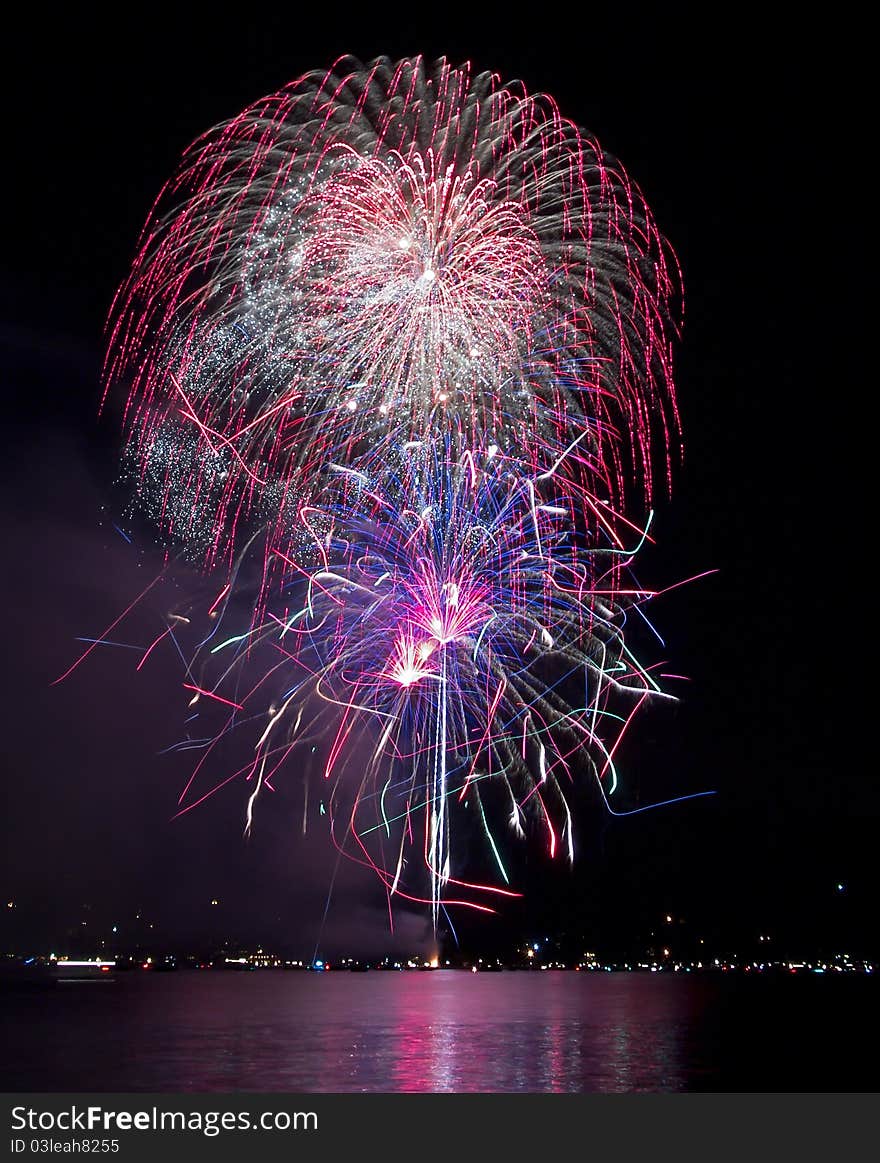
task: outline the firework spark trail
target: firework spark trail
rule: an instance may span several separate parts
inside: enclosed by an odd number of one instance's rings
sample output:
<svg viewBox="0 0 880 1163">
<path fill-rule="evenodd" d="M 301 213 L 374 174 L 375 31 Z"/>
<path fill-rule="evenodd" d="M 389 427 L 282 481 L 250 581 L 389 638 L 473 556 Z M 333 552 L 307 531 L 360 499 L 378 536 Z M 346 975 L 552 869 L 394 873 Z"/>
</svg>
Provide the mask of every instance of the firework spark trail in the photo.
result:
<svg viewBox="0 0 880 1163">
<path fill-rule="evenodd" d="M 192 699 L 225 704 L 233 715 L 207 749 L 180 798 L 182 812 L 205 798 L 193 783 L 217 741 L 264 715 L 252 762 L 239 773 L 249 780 L 248 828 L 259 796 L 294 748 L 321 746 L 331 837 L 339 849 L 377 872 L 389 894 L 430 903 L 436 926 L 451 884 L 470 894 L 454 902 L 487 911 L 482 893 L 500 889 L 457 879 L 455 837 L 476 822 L 504 882 L 509 882 L 494 821 L 499 796 L 512 831 L 522 836 L 530 822 L 573 857 L 573 821 L 566 794 L 584 768 L 592 772 L 606 801 L 616 785 L 616 747 L 644 701 L 667 697 L 626 645 L 626 613 L 654 596 L 631 580 L 631 560 L 647 538 L 656 467 L 667 481 L 678 428 L 671 360 L 679 287 L 677 264 L 641 194 L 622 167 L 544 97 L 465 66 L 381 58 L 368 67 L 344 57 L 326 74 L 310 73 L 198 139 L 156 201 L 110 315 L 105 400 L 125 389 L 123 472 L 134 508 L 152 518 L 164 539 L 224 579 L 208 616 L 215 622 L 186 667 Z M 416 844 L 413 816 L 424 813 L 422 858 L 431 885 L 423 894 L 406 855 Z M 247 626 L 230 624 L 245 591 L 252 609 Z M 265 718 L 266 691 L 279 686 Z M 262 664 L 258 683 L 243 676 Z"/>
</svg>

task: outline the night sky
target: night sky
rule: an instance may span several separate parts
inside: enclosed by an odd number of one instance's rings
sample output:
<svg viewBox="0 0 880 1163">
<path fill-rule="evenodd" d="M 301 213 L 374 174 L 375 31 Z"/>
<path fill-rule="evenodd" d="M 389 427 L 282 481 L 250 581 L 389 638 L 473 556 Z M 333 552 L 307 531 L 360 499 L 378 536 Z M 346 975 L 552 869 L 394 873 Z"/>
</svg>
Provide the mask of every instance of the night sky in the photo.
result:
<svg viewBox="0 0 880 1163">
<path fill-rule="evenodd" d="M 671 670 L 689 676 L 679 706 L 646 713 L 622 751 L 623 807 L 709 789 L 718 795 L 614 821 L 587 788 L 576 798 L 579 855 L 574 871 L 531 850 L 514 862 L 525 899 L 463 934 L 488 948 L 530 933 L 581 932 L 594 943 L 625 943 L 669 912 L 731 949 L 766 932 L 795 947 L 880 952 L 871 913 L 878 792 L 874 766 L 852 754 L 856 711 L 850 685 L 870 681 L 870 659 L 858 660 L 862 618 L 851 602 L 852 493 L 843 448 L 843 401 L 854 389 L 835 354 L 853 348 L 847 305 L 858 260 L 834 224 L 846 188 L 831 194 L 849 144 L 838 134 L 813 44 L 746 23 L 691 30 L 658 17 L 575 15 L 563 23 L 472 25 L 436 9 L 437 19 L 347 18 L 328 6 L 325 25 L 243 9 L 237 19 L 165 21 L 148 9 L 141 27 L 115 30 L 69 16 L 21 33 L 6 102 L 6 225 L 0 281 L 3 360 L 4 689 L 2 894 L 5 949 L 54 942 L 75 925 L 129 924 L 138 911 L 169 944 L 227 936 L 310 952 L 318 934 L 335 863 L 325 836 L 299 834 L 297 797 L 281 788 L 249 841 L 242 839 L 244 788 L 235 784 L 181 820 L 170 821 L 188 767 L 159 753 L 181 737 L 186 699 L 171 655 L 136 675 L 134 651 L 100 648 L 61 686 L 50 686 L 82 649 L 74 639 L 103 632 L 160 568 L 162 555 L 143 530 L 131 546 L 113 530 L 116 431 L 97 415 L 103 322 L 152 200 L 195 136 L 308 69 L 328 66 L 339 55 L 448 55 L 554 94 L 563 113 L 592 131 L 641 186 L 684 271 L 687 317 L 678 353 L 678 388 L 685 446 L 671 501 L 657 508 L 654 548 L 639 562 L 640 581 L 657 589 L 709 569 L 718 573 L 672 592 L 653 607 Z M 369 875 L 343 863 L 336 880 L 321 941 L 357 952 L 391 948 L 382 895 Z M 161 630 L 163 609 L 146 600 L 112 637 L 142 644 Z M 398 918 L 402 946 L 429 940 L 427 917 L 403 911 Z"/>
</svg>

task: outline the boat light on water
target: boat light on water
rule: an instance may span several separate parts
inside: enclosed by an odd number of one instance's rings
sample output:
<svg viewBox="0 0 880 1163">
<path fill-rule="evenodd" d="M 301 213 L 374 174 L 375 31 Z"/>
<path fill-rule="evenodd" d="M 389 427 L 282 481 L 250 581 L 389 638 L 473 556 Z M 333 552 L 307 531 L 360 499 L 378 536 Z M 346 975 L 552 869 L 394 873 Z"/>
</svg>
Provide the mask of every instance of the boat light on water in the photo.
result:
<svg viewBox="0 0 880 1163">
<path fill-rule="evenodd" d="M 60 982 L 105 981 L 113 979 L 112 972 L 116 966 L 116 961 L 92 960 L 65 960 L 56 960 L 53 967 L 54 977 Z"/>
</svg>

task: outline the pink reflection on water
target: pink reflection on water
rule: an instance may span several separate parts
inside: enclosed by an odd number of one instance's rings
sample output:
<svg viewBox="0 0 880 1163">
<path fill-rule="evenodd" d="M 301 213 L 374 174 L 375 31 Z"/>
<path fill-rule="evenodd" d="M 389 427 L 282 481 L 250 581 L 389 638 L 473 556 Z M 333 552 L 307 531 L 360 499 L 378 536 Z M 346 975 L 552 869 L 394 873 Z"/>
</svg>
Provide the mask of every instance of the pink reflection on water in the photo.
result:
<svg viewBox="0 0 880 1163">
<path fill-rule="evenodd" d="M 76 997 L 62 993 L 20 1000 L 11 1013 L 17 1024 L 10 1031 L 16 1083 L 31 1089 L 142 1091 L 399 1092 L 614 1092 L 699 1090 L 717 1079 L 721 1054 L 719 1016 L 730 998 L 716 982 L 663 975 L 545 972 L 470 973 L 440 970 L 431 972 L 200 974 L 146 974 Z M 765 1010 L 737 1009 L 733 1032 L 751 1052 L 756 1030 L 766 1031 Z M 93 1049 L 84 1059 L 82 1045 Z"/>
<path fill-rule="evenodd" d="M 385 1090 L 409 1092 L 543 1092 L 684 1090 L 687 1072 L 682 1059 L 683 1029 L 690 1013 L 685 993 L 666 980 L 644 981 L 640 990 L 633 992 L 631 979 L 566 973 L 479 975 L 440 971 L 429 974 L 395 975 L 385 998 L 392 1046 L 391 1067 Z"/>
</svg>

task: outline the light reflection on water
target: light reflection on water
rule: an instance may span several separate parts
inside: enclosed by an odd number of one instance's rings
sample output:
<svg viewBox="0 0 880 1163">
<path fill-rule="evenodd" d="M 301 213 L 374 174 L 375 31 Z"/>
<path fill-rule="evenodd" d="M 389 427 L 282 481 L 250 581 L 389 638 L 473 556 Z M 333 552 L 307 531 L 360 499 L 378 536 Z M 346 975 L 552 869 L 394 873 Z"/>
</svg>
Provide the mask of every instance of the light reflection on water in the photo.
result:
<svg viewBox="0 0 880 1163">
<path fill-rule="evenodd" d="M 484 976 L 469 980 L 456 974 L 433 975 L 429 985 L 418 978 L 400 983 L 386 1011 L 393 1020 L 383 1030 L 383 1038 L 394 1050 L 389 1089 L 404 1091 L 481 1091 L 556 1092 L 590 1090 L 682 1090 L 684 1073 L 676 1058 L 676 1030 L 682 1019 L 682 991 L 652 988 L 647 982 L 636 992 L 631 979 L 549 973 L 538 978 L 533 975 Z"/>
<path fill-rule="evenodd" d="M 809 1085 L 845 1046 L 866 995 L 851 990 L 817 991 L 815 982 L 735 982 L 684 976 L 557 972 L 480 974 L 446 971 L 402 973 L 180 973 L 122 977 L 113 985 L 66 985 L 44 994 L 8 994 L 1 1000 L 8 1048 L 0 1069 L 0 1086 L 8 1091 L 527 1092 L 667 1092 L 708 1089 L 873 1089 L 828 1077 Z"/>
</svg>

